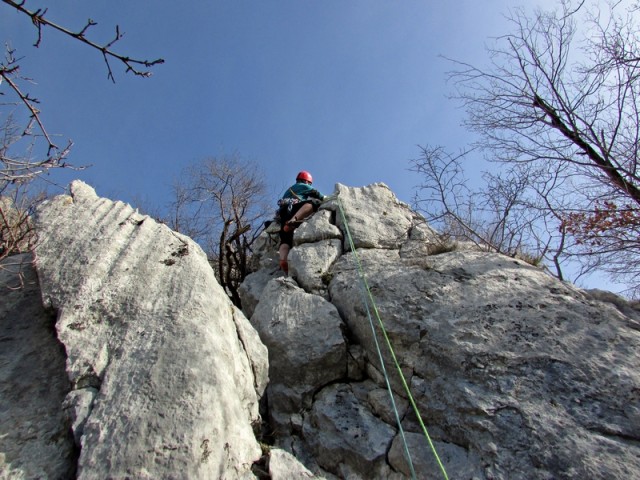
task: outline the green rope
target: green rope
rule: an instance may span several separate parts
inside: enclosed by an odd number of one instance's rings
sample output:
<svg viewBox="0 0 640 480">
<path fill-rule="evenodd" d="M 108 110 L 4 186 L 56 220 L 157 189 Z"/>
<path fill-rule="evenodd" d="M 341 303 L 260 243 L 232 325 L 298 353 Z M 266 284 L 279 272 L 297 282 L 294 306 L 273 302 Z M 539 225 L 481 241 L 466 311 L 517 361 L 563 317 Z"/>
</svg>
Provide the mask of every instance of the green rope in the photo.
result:
<svg viewBox="0 0 640 480">
<path fill-rule="evenodd" d="M 397 407 L 381 350 L 376 333 L 367 297 L 362 281 L 360 284 L 360 290 L 372 333 L 372 337 L 374 341 L 384 378 L 386 383 L 395 417 L 403 443 L 405 455 L 411 471 L 411 478 L 414 480 L 417 478 L 405 435 L 402 425 Z M 342 214 L 352 252 L 355 252 L 355 247 L 351 236 L 343 212 Z M 359 271 L 362 270 L 360 265 L 359 258 L 355 254 L 356 263 Z"/>
<path fill-rule="evenodd" d="M 395 415 L 404 444 L 405 451 L 412 474 L 412 478 L 415 478 L 415 472 L 409 452 L 407 444 L 396 407 L 390 383 L 379 346 L 369 309 L 369 302 L 370 302 L 398 373 L 405 391 L 415 414 L 445 480 L 449 479 L 446 471 L 438 455 L 432 440 L 424 423 L 406 380 L 402 371 L 383 323 L 367 281 L 350 232 L 341 199 L 337 198 L 337 202 L 345 228 L 346 233 L 351 250 L 354 256 L 361 281 L 361 290 L 366 291 L 369 301 L 368 303 L 366 297 L 363 299 L 372 330 L 373 337 L 380 360 L 382 365 L 382 369 L 390 396 Z"/>
</svg>

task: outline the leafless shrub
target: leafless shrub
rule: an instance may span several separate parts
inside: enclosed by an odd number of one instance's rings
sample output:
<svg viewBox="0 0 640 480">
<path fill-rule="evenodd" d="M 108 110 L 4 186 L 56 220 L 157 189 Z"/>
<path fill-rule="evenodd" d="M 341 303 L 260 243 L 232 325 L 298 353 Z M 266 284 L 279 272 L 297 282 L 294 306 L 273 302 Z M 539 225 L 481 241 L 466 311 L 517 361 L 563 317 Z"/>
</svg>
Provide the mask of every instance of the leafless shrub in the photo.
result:
<svg viewBox="0 0 640 480">
<path fill-rule="evenodd" d="M 266 186 L 263 180 L 264 176 L 257 165 L 236 155 L 229 155 L 206 159 L 185 169 L 180 179 L 174 183 L 174 199 L 170 206 L 170 213 L 166 220 L 168 226 L 196 240 L 203 248 L 209 257 L 217 277 L 220 283 L 236 306 L 242 306 L 237 287 L 250 272 L 251 247 L 261 232 L 264 221 L 274 208 L 268 204 L 266 197 Z"/>
<path fill-rule="evenodd" d="M 639 7 L 625 2 L 612 2 L 605 7 L 594 3 L 562 1 L 554 11 L 537 10 L 531 15 L 523 9 L 513 9 L 510 18 L 513 31 L 496 39 L 495 45 L 488 49 L 489 63 L 484 67 L 453 61 L 457 69 L 450 75 L 458 90 L 455 96 L 467 109 L 467 126 L 480 137 L 469 149 L 493 162 L 492 171 L 484 173 L 484 186 L 472 192 L 462 174 L 461 156 L 448 154 L 439 148 L 426 147 L 413 168 L 427 179 L 420 187 L 421 194 L 429 193 L 422 206 L 432 210 L 433 217 L 452 226 L 455 232 L 475 242 L 508 254 L 526 251 L 535 258 L 541 258 L 553 274 L 562 279 L 568 263 L 579 267 L 575 279 L 594 270 L 606 271 L 636 290 L 640 273 L 640 251 L 636 222 L 624 222 L 625 218 L 640 219 L 640 180 L 638 165 L 640 130 L 640 36 Z M 594 220 L 603 219 L 611 222 L 604 232 Z M 607 217 L 600 216 L 602 205 L 608 205 Z M 436 210 L 426 200 L 436 202 Z"/>
</svg>

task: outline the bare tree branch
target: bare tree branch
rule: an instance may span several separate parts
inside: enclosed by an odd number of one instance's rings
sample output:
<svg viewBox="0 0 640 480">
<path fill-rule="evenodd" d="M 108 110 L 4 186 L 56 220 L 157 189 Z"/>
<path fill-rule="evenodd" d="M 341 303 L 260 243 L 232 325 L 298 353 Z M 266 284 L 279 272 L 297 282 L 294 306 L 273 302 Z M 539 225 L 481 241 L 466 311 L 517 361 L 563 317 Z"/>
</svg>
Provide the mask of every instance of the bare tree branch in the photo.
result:
<svg viewBox="0 0 640 480">
<path fill-rule="evenodd" d="M 90 18 L 84 26 L 80 31 L 75 32 L 45 18 L 48 9 L 40 9 L 31 11 L 24 7 L 25 1 L 1 0 L 1 1 L 22 13 L 30 17 L 38 32 L 38 38 L 34 45 L 38 47 L 42 40 L 42 30 L 43 26 L 48 26 L 99 51 L 103 55 L 108 71 L 108 78 L 115 82 L 115 78 L 109 62 L 109 58 L 115 59 L 126 65 L 126 72 L 130 72 L 138 76 L 147 77 L 151 75 L 151 71 L 138 69 L 138 66 L 142 66 L 147 69 L 165 62 L 162 58 L 149 61 L 136 59 L 112 51 L 111 48 L 116 42 L 123 38 L 124 34 L 120 32 L 120 28 L 116 24 L 114 38 L 106 44 L 101 45 L 87 38 L 86 34 L 91 27 L 98 24 Z"/>
<path fill-rule="evenodd" d="M 13 111 L 8 113 L 0 130 L 0 224 L 0 260 L 6 256 L 27 251 L 33 247 L 34 234 L 29 216 L 40 197 L 32 192 L 34 181 L 49 182 L 44 174 L 56 168 L 77 168 L 68 164 L 66 160 L 72 146 L 71 140 L 63 147 L 56 145 L 42 120 L 38 99 L 30 95 L 23 85 L 31 81 L 22 75 L 15 49 L 7 44 L 4 58 L 0 63 L 0 87 L 4 82 L 18 101 L 1 104 L 8 109 L 22 105 L 28 113 L 28 119 L 23 128 L 18 128 L 13 120 Z M 4 4 L 29 17 L 38 32 L 34 47 L 39 47 L 43 39 L 43 27 L 49 27 L 100 52 L 107 66 L 108 78 L 116 81 L 109 61 L 115 60 L 122 63 L 127 71 L 142 77 L 150 76 L 149 68 L 162 63 L 162 59 L 150 61 L 136 59 L 114 52 L 111 48 L 124 36 L 117 25 L 112 40 L 102 45 L 88 38 L 89 30 L 97 24 L 91 18 L 79 31 L 72 31 L 46 18 L 47 9 L 29 10 L 25 7 L 26 1 L 1 0 Z M 39 154 L 40 144 L 47 144 L 46 155 Z M 21 154 L 15 154 L 17 149 L 25 149 Z"/>
<path fill-rule="evenodd" d="M 239 285 L 249 273 L 249 260 L 253 243 L 261 231 L 263 223 L 272 212 L 265 197 L 266 187 L 263 180 L 264 176 L 256 164 L 241 159 L 237 154 L 206 159 L 185 169 L 179 181 L 174 184 L 174 199 L 170 206 L 171 218 L 166 221 L 170 227 L 188 235 L 201 245 L 215 266 L 214 270 L 220 283 L 236 306 L 241 306 L 241 301 L 238 292 Z"/>
<path fill-rule="evenodd" d="M 638 5 L 626 9 L 625 2 L 609 2 L 607 11 L 580 1 L 562 0 L 555 11 L 536 10 L 532 15 L 519 8 L 511 13 L 512 32 L 496 39 L 496 44 L 488 49 L 489 63 L 483 67 L 453 61 L 457 69 L 450 75 L 457 88 L 456 97 L 467 110 L 466 126 L 480 136 L 473 145 L 506 174 L 485 174 L 485 187 L 470 200 L 451 202 L 451 187 L 446 176 L 428 174 L 429 182 L 441 183 L 440 202 L 448 201 L 449 218 L 471 225 L 483 225 L 467 231 L 472 236 L 482 231 L 483 239 L 506 251 L 522 245 L 543 255 L 557 276 L 562 278 L 563 262 L 580 262 L 578 276 L 595 269 L 608 272 L 615 278 L 636 281 L 640 274 L 640 179 L 638 162 L 640 149 L 640 13 Z M 460 214 L 460 207 L 477 206 L 481 199 L 494 212 L 494 221 L 480 208 L 479 221 Z M 440 159 L 435 171 L 448 165 L 447 159 Z M 515 234 L 524 224 L 526 235 Z M 640 284 L 629 285 L 640 293 Z"/>
</svg>

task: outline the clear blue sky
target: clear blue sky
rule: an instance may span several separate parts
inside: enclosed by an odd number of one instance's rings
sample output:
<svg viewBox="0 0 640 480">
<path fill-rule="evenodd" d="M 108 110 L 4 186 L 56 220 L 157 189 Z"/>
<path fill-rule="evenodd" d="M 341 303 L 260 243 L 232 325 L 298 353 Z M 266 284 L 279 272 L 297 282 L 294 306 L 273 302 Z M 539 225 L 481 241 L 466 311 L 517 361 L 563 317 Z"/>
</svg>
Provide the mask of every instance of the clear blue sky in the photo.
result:
<svg viewBox="0 0 640 480">
<path fill-rule="evenodd" d="M 74 140 L 71 163 L 93 165 L 87 171 L 66 175 L 65 179 L 78 176 L 94 186 L 100 194 L 128 201 L 141 198 L 161 207 L 169 200 L 171 180 L 186 163 L 225 153 L 237 153 L 260 164 L 276 197 L 302 168 L 311 171 L 321 191 L 330 192 L 337 181 L 354 187 L 384 181 L 405 201 L 410 201 L 416 180 L 408 169 L 408 160 L 419 155 L 416 145 L 443 144 L 455 151 L 469 140 L 460 125 L 462 111 L 448 98 L 445 73 L 452 66 L 438 55 L 474 62 L 484 62 L 487 38 L 507 32 L 504 13 L 520 3 L 506 0 L 420 1 L 373 0 L 173 1 L 115 0 L 95 2 L 29 0 L 25 5 L 33 10 L 42 4 L 48 7 L 47 18 L 79 31 L 89 17 L 99 23 L 88 34 L 101 41 L 111 39 L 116 24 L 127 34 L 113 49 L 139 59 L 165 58 L 166 64 L 155 67 L 151 78 L 141 79 L 125 73 L 119 64 L 112 62 L 117 84 L 109 82 L 102 55 L 46 27 L 40 49 L 32 48 L 37 33 L 28 18 L 0 4 L 0 29 L 3 43 L 9 40 L 21 58 L 22 73 L 35 81 L 29 92 L 41 101 L 42 117 L 51 132 L 60 134 L 59 141 Z"/>
<path fill-rule="evenodd" d="M 110 83 L 101 54 L 46 27 L 40 49 L 33 48 L 37 32 L 27 17 L 0 3 L 0 30 L 3 43 L 10 42 L 21 59 L 22 74 L 34 80 L 28 92 L 41 101 L 42 117 L 51 133 L 59 134 L 58 143 L 73 139 L 72 164 L 93 166 L 82 172 L 65 172 L 55 178 L 65 185 L 75 177 L 90 183 L 100 195 L 162 209 L 171 199 L 171 182 L 186 164 L 214 155 L 236 153 L 261 165 L 275 200 L 302 169 L 311 171 L 318 189 L 329 194 L 337 181 L 353 187 L 384 181 L 402 201 L 410 202 L 418 180 L 409 169 L 409 160 L 420 155 L 417 145 L 440 144 L 455 152 L 472 139 L 460 125 L 464 111 L 446 95 L 452 92 L 445 75 L 453 66 L 439 55 L 482 66 L 487 60 L 485 45 L 511 29 L 505 18 L 510 8 L 558 5 L 558 0 L 511 1 L 507 0 L 259 0 L 199 0 L 184 2 L 161 0 L 46 1 L 28 0 L 27 8 L 48 7 L 47 18 L 79 31 L 90 17 L 98 23 L 87 36 L 103 43 L 111 39 L 117 24 L 126 36 L 112 49 L 138 59 L 164 58 L 166 63 L 153 68 L 151 79 L 136 78 L 112 61 L 117 84 Z"/>
</svg>

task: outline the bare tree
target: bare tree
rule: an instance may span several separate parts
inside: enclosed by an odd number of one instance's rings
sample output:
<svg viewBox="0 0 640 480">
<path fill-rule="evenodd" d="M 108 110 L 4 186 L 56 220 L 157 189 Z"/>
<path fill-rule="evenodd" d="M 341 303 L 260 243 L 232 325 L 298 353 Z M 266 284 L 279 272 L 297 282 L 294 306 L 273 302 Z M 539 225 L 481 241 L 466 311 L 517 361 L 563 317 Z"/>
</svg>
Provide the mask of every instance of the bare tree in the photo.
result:
<svg viewBox="0 0 640 480">
<path fill-rule="evenodd" d="M 120 27 L 116 25 L 113 39 L 106 43 L 102 44 L 93 41 L 87 36 L 91 28 L 98 24 L 94 20 L 88 19 L 85 25 L 78 30 L 72 30 L 46 18 L 49 9 L 42 9 L 30 10 L 25 7 L 26 1 L 0 0 L 6 5 L 27 16 L 36 30 L 37 37 L 33 46 L 39 47 L 43 39 L 43 29 L 49 28 L 74 40 L 84 44 L 100 53 L 104 59 L 107 70 L 107 77 L 115 83 L 115 79 L 110 60 L 118 61 L 125 66 L 126 72 L 130 72 L 137 76 L 146 77 L 151 75 L 150 68 L 164 62 L 164 59 L 146 60 L 138 60 L 114 51 L 113 46 L 124 37 Z M 40 168 L 50 168 L 60 166 L 64 166 L 63 162 L 66 157 L 71 146 L 71 142 L 62 148 L 55 144 L 41 120 L 38 99 L 29 94 L 23 86 L 28 80 L 22 75 L 16 50 L 7 45 L 5 59 L 0 64 L 0 84 L 4 81 L 19 101 L 28 110 L 30 121 L 24 131 L 36 138 L 43 138 L 47 145 L 47 151 L 46 158 L 39 162 Z M 36 136 L 32 132 L 35 125 L 40 133 Z"/>
<path fill-rule="evenodd" d="M 204 249 L 213 265 L 218 280 L 236 306 L 241 307 L 241 301 L 238 292 L 239 285 L 250 272 L 249 267 L 252 246 L 257 237 L 261 233 L 264 220 L 272 213 L 266 197 L 266 188 L 261 170 L 255 163 L 244 160 L 237 155 L 208 158 L 185 169 L 181 177 L 174 185 L 174 199 L 170 206 L 170 212 L 167 218 L 167 224 L 172 228 L 196 240 Z"/>
<path fill-rule="evenodd" d="M 10 97 L 0 104 L 5 114 L 4 124 L 0 128 L 0 199 L 4 199 L 0 204 L 0 260 L 9 255 L 23 251 L 25 247 L 32 245 L 33 233 L 27 218 L 39 196 L 30 190 L 31 183 L 53 169 L 60 168 L 73 168 L 67 161 L 72 145 L 71 140 L 61 146 L 56 144 L 41 118 L 38 99 L 31 95 L 28 90 L 31 80 L 24 75 L 15 49 L 7 44 L 4 58 L 0 63 L 0 88 L 6 85 Z M 105 44 L 96 43 L 89 38 L 90 29 L 98 24 L 90 19 L 79 30 L 71 30 L 47 18 L 47 9 L 28 10 L 25 1 L 1 0 L 0 4 L 13 9 L 28 18 L 35 29 L 36 34 L 34 46 L 39 47 L 43 40 L 43 30 L 49 29 L 82 43 L 100 53 L 105 61 L 108 79 L 115 82 L 111 61 L 115 61 L 124 65 L 126 71 L 142 77 L 149 77 L 151 68 L 164 60 L 139 60 L 114 52 L 113 47 L 124 35 L 116 25 L 113 39 Z M 19 107 L 28 114 L 26 124 L 20 126 L 14 121 L 13 110 Z M 0 89 L 0 95 L 5 97 L 5 91 Z"/>
<path fill-rule="evenodd" d="M 527 213 L 547 230 L 546 238 L 554 238 L 546 254 L 553 254 L 558 265 L 563 259 L 582 260 L 583 271 L 598 268 L 630 282 L 632 287 L 640 271 L 638 252 L 638 223 L 640 204 L 640 178 L 638 174 L 638 139 L 640 135 L 640 85 L 638 81 L 640 58 L 638 7 L 624 2 L 611 2 L 604 11 L 597 5 L 562 1 L 558 9 L 551 11 L 537 10 L 532 16 L 519 8 L 510 15 L 513 32 L 498 38 L 494 47 L 489 48 L 490 61 L 487 68 L 456 62 L 457 70 L 450 75 L 458 89 L 457 97 L 467 109 L 467 126 L 480 137 L 473 146 L 491 161 L 501 163 L 509 173 L 503 177 L 494 176 L 487 190 L 494 193 L 509 188 L 514 194 L 525 185 L 531 197 L 523 203 L 533 210 Z M 609 221 L 606 236 L 601 229 L 589 227 L 606 217 Z"/>
<path fill-rule="evenodd" d="M 517 165 L 496 173 L 483 172 L 483 185 L 474 188 L 464 174 L 464 161 L 473 151 L 464 151 L 456 155 L 449 154 L 441 147 L 421 146 L 421 156 L 411 161 L 411 170 L 416 172 L 422 177 L 422 183 L 418 185 L 414 201 L 415 207 L 424 214 L 426 219 L 448 237 L 458 240 L 473 242 L 478 248 L 524 259 L 533 264 L 547 266 L 556 277 L 563 278 L 562 264 L 557 260 L 564 257 L 564 234 L 549 225 L 560 225 L 560 220 L 545 200 L 550 194 L 548 185 L 543 185 L 536 180 L 539 176 L 533 170 L 532 165 Z"/>
<path fill-rule="evenodd" d="M 32 208 L 36 202 L 26 196 L 22 195 L 16 190 L 17 195 L 12 197 L 6 196 L 0 197 L 0 260 L 12 254 L 29 252 L 33 247 L 37 239 L 36 233 L 31 222 Z"/>
<path fill-rule="evenodd" d="M 0 171 L 0 261 L 11 255 L 30 251 L 33 247 L 37 238 L 31 220 L 31 215 L 36 204 L 44 198 L 44 194 L 31 188 L 31 181 L 46 171 L 48 165 L 42 161 L 34 161 L 30 153 L 35 141 L 29 134 L 16 126 L 10 117 L 0 130 L 0 163 L 2 167 Z M 27 151 L 20 154 L 13 153 L 16 145 L 27 140 Z"/>
</svg>

